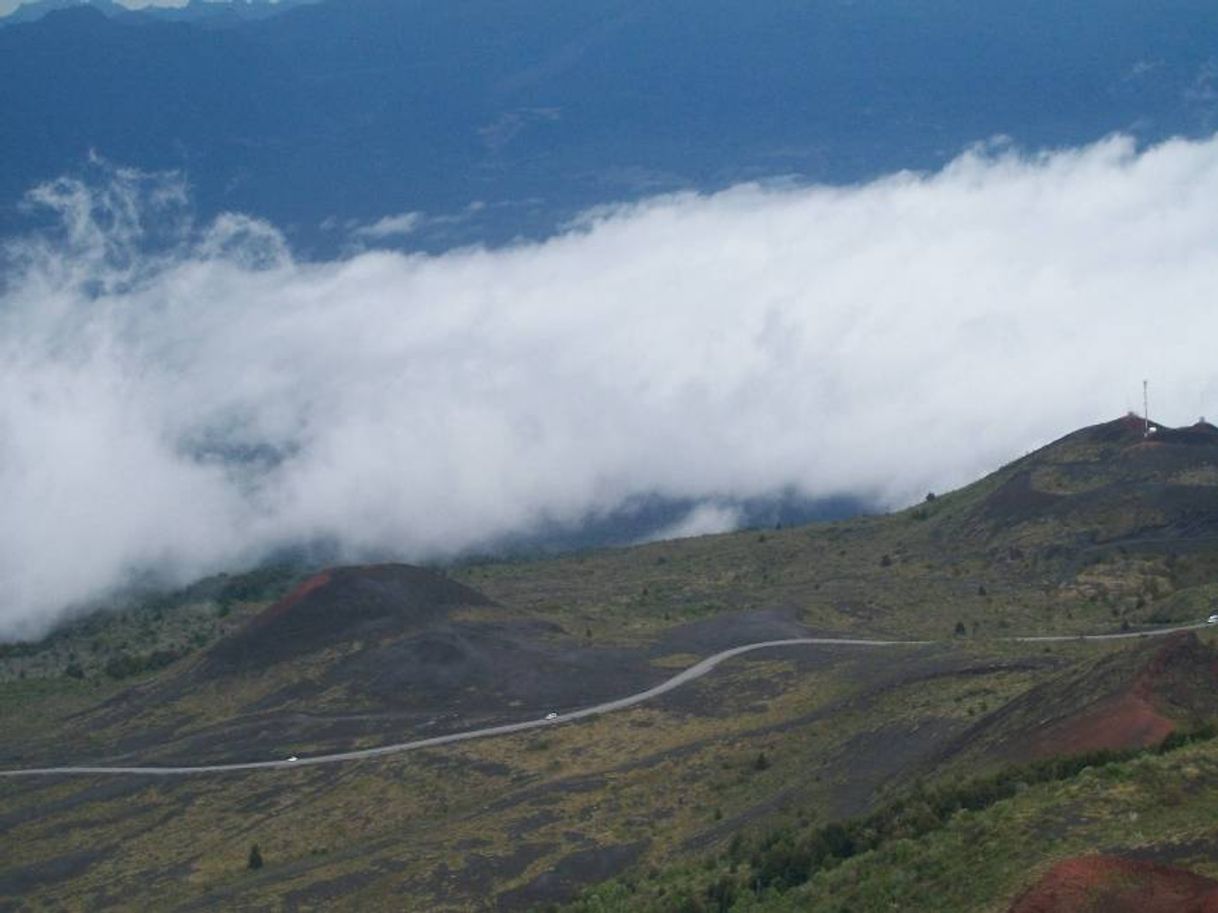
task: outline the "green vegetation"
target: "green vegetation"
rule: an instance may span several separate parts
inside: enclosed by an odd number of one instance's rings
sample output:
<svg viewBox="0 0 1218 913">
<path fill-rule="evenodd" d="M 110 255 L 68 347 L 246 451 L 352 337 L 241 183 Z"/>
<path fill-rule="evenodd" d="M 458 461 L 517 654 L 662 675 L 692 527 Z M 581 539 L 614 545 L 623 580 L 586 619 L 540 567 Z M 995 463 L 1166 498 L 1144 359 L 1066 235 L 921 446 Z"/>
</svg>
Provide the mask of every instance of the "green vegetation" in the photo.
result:
<svg viewBox="0 0 1218 913">
<path fill-rule="evenodd" d="M 1212 742 L 1218 729 L 1210 728 L 1174 735 L 1153 749 L 1120 752 L 1104 751 L 1010 767 L 992 775 L 964 782 L 915 787 L 909 794 L 862 818 L 822 825 L 794 823 L 747 838 L 738 833 L 723 851 L 700 862 L 651 871 L 645 878 L 623 877 L 589 890 L 584 897 L 563 908 L 568 913 L 658 913 L 675 910 L 699 913 L 742 911 L 830 910 L 863 913 L 892 909 L 921 910 L 981 909 L 996 897 L 985 893 L 995 885 L 969 876 L 960 861 L 942 858 L 942 844 L 954 846 L 960 832 L 990 833 L 991 848 L 1002 854 L 1007 848 L 993 846 L 994 840 L 1015 842 L 1025 835 L 1002 834 L 1003 828 L 1025 830 L 1029 825 L 1019 806 L 1033 806 L 1043 813 L 1054 807 L 1053 797 L 1075 797 L 1081 792 L 1098 801 L 1108 798 L 1094 788 L 1096 783 L 1127 793 L 1140 791 L 1180 799 L 1164 788 L 1170 772 L 1183 769 L 1184 780 L 1200 787 L 1199 759 L 1205 759 L 1209 776 L 1204 785 L 1208 807 L 1218 809 L 1218 749 L 1208 743 L 1204 752 L 1188 754 L 1186 763 L 1153 760 L 1191 745 Z M 950 896 L 957 878 L 977 893 L 956 898 L 976 907 L 926 904 L 938 885 Z M 1140 819 L 1137 810 L 1111 828 L 1114 835 L 1124 834 L 1122 824 Z M 852 863 L 850 878 L 835 871 Z M 919 906 L 908 906 L 910 894 L 919 898 Z M 1010 897 L 1005 881 L 998 899 Z M 997 864 L 1009 873 L 1009 862 L 1000 859 Z M 987 813 L 1001 803 L 1009 803 L 1003 810 Z M 1176 837 L 1174 828 L 1157 837 Z M 1142 807 L 1149 796 L 1137 796 Z"/>
<path fill-rule="evenodd" d="M 271 566 L 236 575 L 221 574 L 171 592 L 130 593 L 88 615 L 65 624 L 40 641 L 0 644 L 0 684 L 26 679 L 47 679 L 65 675 L 77 679 L 106 676 L 119 679 L 141 676 L 166 667 L 178 659 L 205 648 L 244 623 L 249 616 L 286 592 L 302 573 L 301 569 L 284 566 Z"/>
<path fill-rule="evenodd" d="M 115 679 L 127 678 L 158 670 L 171 664 L 179 658 L 179 654 L 172 650 L 159 650 L 148 654 L 136 655 L 123 653 L 113 658 L 107 662 L 104 668 L 106 674 Z M 73 674 L 69 668 L 68 675 Z"/>
</svg>

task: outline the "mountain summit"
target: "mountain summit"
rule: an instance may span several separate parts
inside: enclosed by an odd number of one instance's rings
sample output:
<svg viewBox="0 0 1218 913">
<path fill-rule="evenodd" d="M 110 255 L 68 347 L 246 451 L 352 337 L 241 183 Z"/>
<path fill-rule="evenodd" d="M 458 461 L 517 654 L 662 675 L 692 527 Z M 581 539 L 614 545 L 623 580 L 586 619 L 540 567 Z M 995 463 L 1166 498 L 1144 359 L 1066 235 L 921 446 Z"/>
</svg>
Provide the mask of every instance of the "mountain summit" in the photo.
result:
<svg viewBox="0 0 1218 913">
<path fill-rule="evenodd" d="M 1218 534 L 1218 428 L 1203 421 L 1185 428 L 1172 428 L 1131 415 L 1076 431 L 1016 461 L 960 493 L 968 504 L 953 532 L 958 535 L 975 534 L 1016 547 L 1046 548 L 1061 554 L 1112 547 L 1177 546 L 1191 550 L 1197 538 Z"/>
</svg>

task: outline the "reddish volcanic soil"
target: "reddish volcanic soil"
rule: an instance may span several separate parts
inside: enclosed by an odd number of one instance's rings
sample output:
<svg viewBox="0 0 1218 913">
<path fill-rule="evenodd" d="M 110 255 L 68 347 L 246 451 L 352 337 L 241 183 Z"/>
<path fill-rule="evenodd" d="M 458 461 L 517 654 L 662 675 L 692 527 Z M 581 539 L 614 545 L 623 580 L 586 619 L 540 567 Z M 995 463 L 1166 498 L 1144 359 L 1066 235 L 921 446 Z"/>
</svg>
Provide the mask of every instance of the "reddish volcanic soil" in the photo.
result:
<svg viewBox="0 0 1218 913">
<path fill-rule="evenodd" d="M 1101 700 L 1079 714 L 1046 726 L 1030 738 L 1030 755 L 1035 758 L 1080 754 L 1106 749 L 1115 750 L 1148 747 L 1158 744 L 1175 728 L 1173 722 L 1157 712 L 1146 698 L 1133 691 Z"/>
<path fill-rule="evenodd" d="M 387 564 L 334 568 L 311 577 L 282 599 L 259 613 L 242 629 L 218 644 L 208 653 L 211 664 L 259 668 L 344 642 L 375 641 L 423 629 L 444 621 L 456 609 L 464 607 L 487 607 L 492 604 L 484 595 L 431 570 L 405 565 Z"/>
<path fill-rule="evenodd" d="M 292 591 L 254 618 L 251 623 L 250 627 L 265 627 L 277 618 L 287 615 L 293 607 L 312 592 L 325 586 L 331 582 L 333 574 L 329 571 L 324 571 L 309 578 L 299 585 Z"/>
<path fill-rule="evenodd" d="M 1154 746 L 1176 728 L 1176 720 L 1195 720 L 1211 715 L 1218 696 L 1218 657 L 1189 631 L 1167 637 L 1133 677 L 1128 686 L 1040 729 L 1026 742 L 1028 756 L 1036 758 L 1083 753 L 1104 749 L 1118 750 Z"/>
<path fill-rule="evenodd" d="M 1009 913 L 1218 913 L 1218 882 L 1185 870 L 1148 862 L 1101 856 L 1071 858 L 1057 864 L 1035 885 L 1019 897 L 1011 907 Z"/>
</svg>

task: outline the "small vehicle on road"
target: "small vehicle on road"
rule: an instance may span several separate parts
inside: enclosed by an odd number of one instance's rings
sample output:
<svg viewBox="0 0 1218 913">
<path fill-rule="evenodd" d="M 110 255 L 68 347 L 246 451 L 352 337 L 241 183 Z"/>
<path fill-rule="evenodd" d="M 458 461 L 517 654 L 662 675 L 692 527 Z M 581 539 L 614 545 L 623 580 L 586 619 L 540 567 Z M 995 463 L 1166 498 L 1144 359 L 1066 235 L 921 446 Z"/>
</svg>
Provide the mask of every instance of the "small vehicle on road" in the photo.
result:
<svg viewBox="0 0 1218 913">
<path fill-rule="evenodd" d="M 550 721 L 557 719 L 558 715 L 556 712 L 551 712 L 545 715 L 545 720 Z"/>
<path fill-rule="evenodd" d="M 1207 619 L 1207 624 L 1218 624 L 1218 612 L 1210 615 Z"/>
<path fill-rule="evenodd" d="M 296 756 L 289 756 L 286 760 L 289 762 L 294 762 L 298 761 L 298 757 Z"/>
</svg>

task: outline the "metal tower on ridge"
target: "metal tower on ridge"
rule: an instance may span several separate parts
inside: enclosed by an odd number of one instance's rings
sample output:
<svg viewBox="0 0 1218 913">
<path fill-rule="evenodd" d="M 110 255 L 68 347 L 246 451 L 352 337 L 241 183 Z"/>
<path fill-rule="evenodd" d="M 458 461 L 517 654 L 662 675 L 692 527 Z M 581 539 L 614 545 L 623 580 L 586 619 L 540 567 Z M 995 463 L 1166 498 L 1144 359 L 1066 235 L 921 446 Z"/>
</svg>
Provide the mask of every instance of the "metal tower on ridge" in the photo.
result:
<svg viewBox="0 0 1218 913">
<path fill-rule="evenodd" d="M 1150 432 L 1150 425 L 1148 405 L 1148 380 L 1144 379 L 1143 384 L 1143 389 L 1144 409 L 1143 413 L 1144 421 L 1144 438 L 1149 438 Z"/>
</svg>

